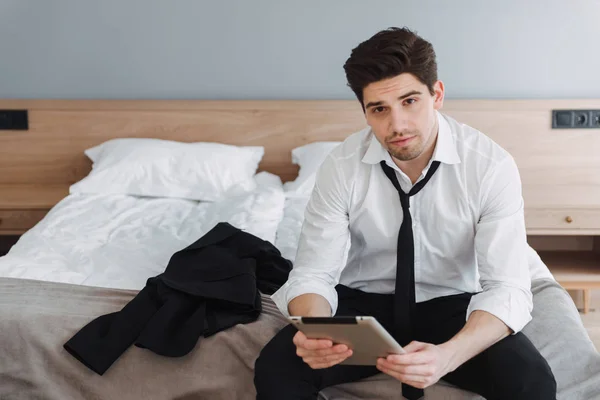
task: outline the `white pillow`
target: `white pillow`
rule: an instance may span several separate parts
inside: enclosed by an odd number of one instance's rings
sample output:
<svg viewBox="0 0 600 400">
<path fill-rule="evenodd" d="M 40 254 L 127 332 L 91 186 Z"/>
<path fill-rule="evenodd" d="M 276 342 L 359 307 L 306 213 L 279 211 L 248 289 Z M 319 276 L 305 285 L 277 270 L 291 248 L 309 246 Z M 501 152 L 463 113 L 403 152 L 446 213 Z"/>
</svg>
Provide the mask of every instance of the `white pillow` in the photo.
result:
<svg viewBox="0 0 600 400">
<path fill-rule="evenodd" d="M 93 162 L 92 170 L 88 176 L 70 187 L 70 193 L 126 194 L 140 196 L 181 198 L 202 201 L 214 201 L 226 197 L 228 193 L 252 190 L 257 186 L 253 178 L 264 153 L 264 147 L 252 146 L 243 147 L 209 142 L 185 143 L 158 139 L 138 138 L 123 138 L 110 140 L 84 152 Z"/>
<path fill-rule="evenodd" d="M 310 196 L 315 184 L 316 174 L 320 166 L 331 151 L 343 142 L 315 142 L 292 149 L 292 162 L 300 166 L 298 177 L 293 181 L 284 183 L 284 189 L 287 197 L 295 197 Z"/>
</svg>

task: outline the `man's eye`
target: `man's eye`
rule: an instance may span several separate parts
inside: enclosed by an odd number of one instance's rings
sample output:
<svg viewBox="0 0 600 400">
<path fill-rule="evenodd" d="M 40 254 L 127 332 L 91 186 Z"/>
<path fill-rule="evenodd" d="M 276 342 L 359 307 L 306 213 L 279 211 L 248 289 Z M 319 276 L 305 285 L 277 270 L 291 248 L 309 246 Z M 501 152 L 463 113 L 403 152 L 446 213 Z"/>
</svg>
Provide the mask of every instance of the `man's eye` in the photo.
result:
<svg viewBox="0 0 600 400">
<path fill-rule="evenodd" d="M 413 98 L 410 98 L 405 100 L 405 104 L 406 104 L 410 105 L 415 103 L 417 100 Z"/>
<path fill-rule="evenodd" d="M 379 113 L 384 111 L 385 110 L 384 107 L 375 107 L 371 110 L 373 110 L 373 113 Z"/>
</svg>

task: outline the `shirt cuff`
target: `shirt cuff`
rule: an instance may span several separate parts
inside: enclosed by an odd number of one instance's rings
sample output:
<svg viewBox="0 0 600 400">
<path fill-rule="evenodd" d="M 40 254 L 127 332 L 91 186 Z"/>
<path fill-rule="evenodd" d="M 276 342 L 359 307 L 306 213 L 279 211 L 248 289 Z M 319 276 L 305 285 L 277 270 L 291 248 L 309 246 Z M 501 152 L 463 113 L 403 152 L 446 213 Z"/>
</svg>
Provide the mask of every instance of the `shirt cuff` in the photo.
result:
<svg viewBox="0 0 600 400">
<path fill-rule="evenodd" d="M 467 309 L 466 319 L 468 320 L 472 311 L 479 310 L 485 311 L 495 316 L 507 325 L 515 334 L 522 330 L 532 318 L 531 313 L 533 306 L 531 293 L 518 288 L 500 286 L 486 290 L 473 296 Z"/>
<path fill-rule="evenodd" d="M 310 280 L 294 279 L 296 280 L 289 280 L 278 290 L 270 297 L 283 315 L 288 318 L 290 317 L 288 306 L 289 302 L 300 295 L 311 293 L 317 294 L 323 296 L 328 302 L 331 308 L 332 315 L 335 315 L 338 303 L 338 298 L 336 290 L 332 286 L 312 279 Z"/>
</svg>

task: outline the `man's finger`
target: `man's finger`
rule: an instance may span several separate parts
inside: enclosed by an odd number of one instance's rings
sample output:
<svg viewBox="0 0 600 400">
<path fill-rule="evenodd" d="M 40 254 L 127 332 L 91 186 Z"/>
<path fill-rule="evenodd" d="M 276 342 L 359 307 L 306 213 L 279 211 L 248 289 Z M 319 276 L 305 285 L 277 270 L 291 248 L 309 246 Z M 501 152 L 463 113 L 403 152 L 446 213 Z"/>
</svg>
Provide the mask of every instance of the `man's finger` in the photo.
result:
<svg viewBox="0 0 600 400">
<path fill-rule="evenodd" d="M 335 361 L 340 362 L 347 358 L 351 356 L 353 350 L 349 350 L 341 354 L 331 354 L 326 356 L 308 357 L 303 358 L 306 363 L 311 364 L 326 364 L 330 362 Z"/>
<path fill-rule="evenodd" d="M 403 347 L 406 352 L 410 353 L 422 350 L 429 346 L 429 344 L 427 343 L 416 341 L 411 341 L 407 346 Z"/>
<path fill-rule="evenodd" d="M 308 339 L 307 337 L 307 339 L 303 341 L 300 345 L 302 347 L 309 350 L 313 350 L 331 348 L 333 345 L 332 341 L 327 339 Z"/>
<path fill-rule="evenodd" d="M 306 337 L 303 332 L 299 331 L 294 335 L 293 340 L 294 345 L 299 346 L 306 340 Z"/>
<path fill-rule="evenodd" d="M 435 372 L 434 368 L 431 364 L 410 365 L 394 364 L 386 361 L 382 361 L 378 364 L 387 369 L 398 373 L 404 375 L 409 375 L 429 377 L 433 376 Z"/>
<path fill-rule="evenodd" d="M 408 365 L 414 365 L 431 363 L 434 359 L 434 355 L 430 352 L 426 350 L 419 351 L 405 354 L 395 354 L 387 356 L 386 360 L 390 362 L 395 364 Z"/>
<path fill-rule="evenodd" d="M 346 352 L 349 348 L 343 344 L 339 344 L 332 347 L 323 349 L 311 350 L 306 349 L 302 347 L 298 347 L 297 354 L 302 357 L 306 356 L 315 357 L 323 356 L 327 356 L 331 354 L 338 354 Z"/>
</svg>

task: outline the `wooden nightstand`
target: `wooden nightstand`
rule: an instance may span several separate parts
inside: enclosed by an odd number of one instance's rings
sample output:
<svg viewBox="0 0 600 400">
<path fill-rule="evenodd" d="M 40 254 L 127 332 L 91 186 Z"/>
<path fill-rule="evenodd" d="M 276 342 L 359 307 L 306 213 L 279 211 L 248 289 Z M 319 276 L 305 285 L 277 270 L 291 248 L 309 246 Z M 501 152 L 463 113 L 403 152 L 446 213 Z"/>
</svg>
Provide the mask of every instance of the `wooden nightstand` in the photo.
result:
<svg viewBox="0 0 600 400">
<path fill-rule="evenodd" d="M 41 220 L 53 206 L 68 194 L 68 186 L 62 185 L 15 184 L 14 184 L 2 184 L 0 187 L 0 235 L 4 236 L 9 235 L 21 235 L 31 228 Z"/>
<path fill-rule="evenodd" d="M 596 251 L 544 251 L 538 253 L 551 271 L 556 280 L 567 290 L 581 290 L 583 294 L 583 313 L 586 314 L 590 311 L 591 297 L 591 291 L 595 289 L 600 289 L 600 252 Z"/>
<path fill-rule="evenodd" d="M 558 248 L 552 249 L 552 245 L 542 250 L 536 249 L 560 285 L 567 290 L 581 290 L 583 294 L 583 313 L 587 314 L 590 309 L 592 290 L 600 289 L 600 208 L 586 203 L 585 207 L 560 207 L 528 208 L 524 211 L 528 234 L 549 238 L 553 236 L 578 238 L 581 248 L 568 250 Z M 559 240 L 553 240 L 553 245 L 560 245 Z"/>
</svg>

